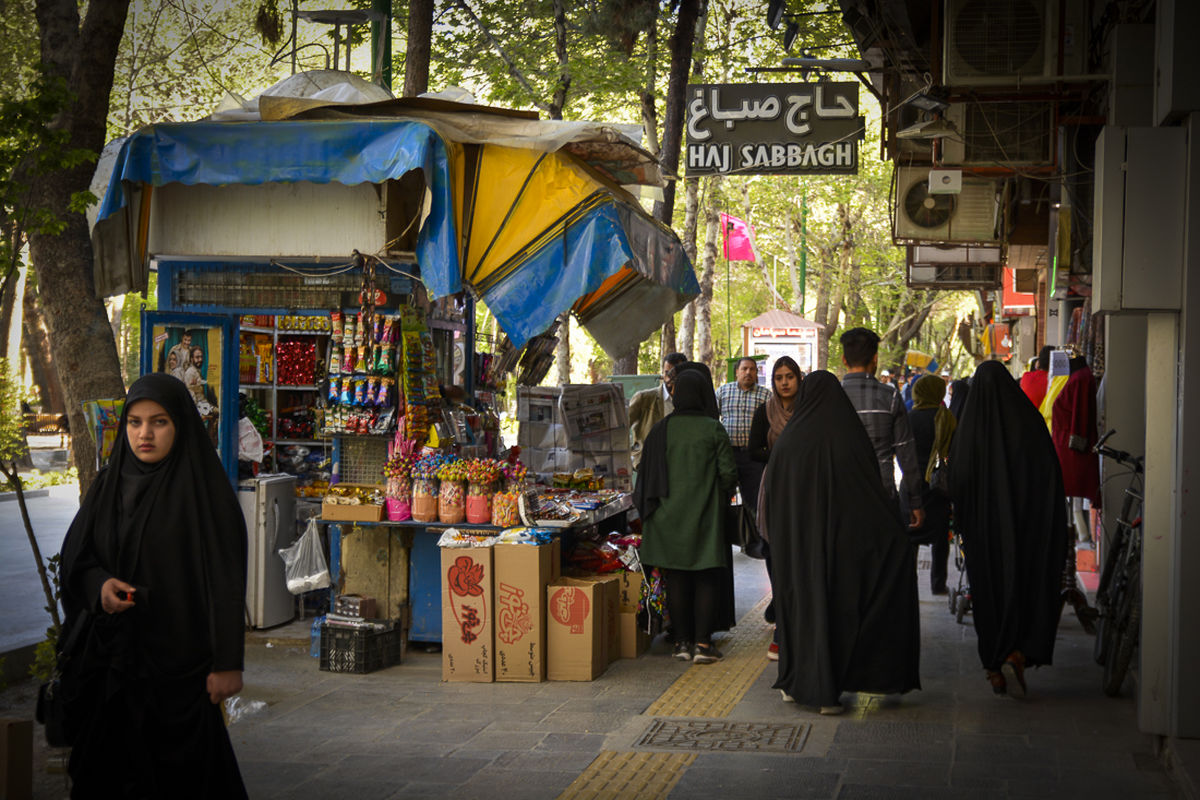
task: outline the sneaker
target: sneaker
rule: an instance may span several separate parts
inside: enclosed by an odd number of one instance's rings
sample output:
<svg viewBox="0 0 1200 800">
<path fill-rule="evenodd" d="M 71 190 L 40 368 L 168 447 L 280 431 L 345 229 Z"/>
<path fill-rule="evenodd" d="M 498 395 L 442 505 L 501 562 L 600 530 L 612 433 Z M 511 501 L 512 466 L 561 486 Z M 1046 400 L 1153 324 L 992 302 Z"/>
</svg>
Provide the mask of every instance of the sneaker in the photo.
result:
<svg viewBox="0 0 1200 800">
<path fill-rule="evenodd" d="M 818 712 L 822 715 L 831 716 L 839 715 L 844 712 L 844 707 L 840 704 L 834 704 L 836 705 L 821 706 Z"/>
<path fill-rule="evenodd" d="M 987 671 L 987 679 L 991 685 L 994 693 L 999 696 L 1003 696 L 1007 694 L 1006 677 L 999 672 Z"/>
<path fill-rule="evenodd" d="M 674 647 L 673 658 L 682 661 L 692 661 L 692 646 L 686 642 L 677 642 Z"/>
<path fill-rule="evenodd" d="M 1027 689 L 1023 674 L 1024 670 L 1024 657 L 1019 651 L 1013 651 L 1008 657 L 1002 666 L 1001 671 L 1007 685 L 1008 693 L 1017 699 L 1023 699 L 1026 695 Z"/>
<path fill-rule="evenodd" d="M 693 663 L 700 664 L 706 664 L 718 662 L 723 659 L 723 655 L 713 644 L 705 645 L 697 644 L 695 648 L 692 658 Z"/>
<path fill-rule="evenodd" d="M 769 646 L 767 654 L 768 661 L 779 661 L 779 648 L 778 643 L 772 642 Z"/>
</svg>

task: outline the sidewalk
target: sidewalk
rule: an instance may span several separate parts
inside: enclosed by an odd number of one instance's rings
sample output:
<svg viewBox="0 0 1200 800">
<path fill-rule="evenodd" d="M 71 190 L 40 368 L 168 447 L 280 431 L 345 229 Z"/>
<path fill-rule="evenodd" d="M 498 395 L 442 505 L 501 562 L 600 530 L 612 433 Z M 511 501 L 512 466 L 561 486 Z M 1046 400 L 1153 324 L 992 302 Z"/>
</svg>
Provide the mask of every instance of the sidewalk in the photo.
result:
<svg viewBox="0 0 1200 800">
<path fill-rule="evenodd" d="M 1068 609 L 1061 624 L 1054 667 L 1029 672 L 1030 697 L 1024 701 L 994 697 L 977 663 L 973 627 L 954 623 L 944 598 L 927 594 L 928 573 L 921 573 L 922 690 L 890 707 L 881 697 L 845 696 L 850 706 L 842 717 L 823 717 L 780 701 L 765 654 L 769 633 L 759 605 L 765 594 L 761 563 L 738 559 L 740 625 L 723 645 L 727 660 L 712 666 L 692 666 L 669 659 L 664 641 L 640 659 L 619 661 L 593 683 L 441 684 L 439 655 L 415 645 L 404 664 L 364 676 L 323 673 L 297 637 L 304 624 L 248 637 L 245 698 L 267 702 L 265 712 L 234 723 L 229 729 L 251 797 L 384 799 L 613 797 L 896 798 L 979 798 L 1001 800 L 1024 798 L 1167 798 L 1181 795 L 1155 755 L 1152 738 L 1137 731 L 1132 697 L 1106 698 L 1100 691 L 1100 669 L 1091 661 L 1091 641 Z M 45 749 L 37 748 L 38 797 L 66 797 L 61 777 L 44 774 Z M 27 684 L 0 694 L 0 714 L 31 702 L 34 689 Z"/>
</svg>

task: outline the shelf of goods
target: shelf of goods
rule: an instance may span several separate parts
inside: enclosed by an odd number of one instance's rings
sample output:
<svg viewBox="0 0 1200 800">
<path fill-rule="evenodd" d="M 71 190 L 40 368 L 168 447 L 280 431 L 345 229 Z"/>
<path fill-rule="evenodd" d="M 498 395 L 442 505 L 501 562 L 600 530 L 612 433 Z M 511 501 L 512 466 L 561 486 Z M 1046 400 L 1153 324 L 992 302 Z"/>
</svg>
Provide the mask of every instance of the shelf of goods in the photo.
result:
<svg viewBox="0 0 1200 800">
<path fill-rule="evenodd" d="M 251 417 L 263 436 L 265 452 L 262 469 L 271 472 L 285 472 L 299 476 L 298 491 L 324 487 L 332 443 L 319 429 L 319 368 L 328 357 L 331 333 L 328 314 L 295 316 L 243 316 L 239 332 L 239 388 L 262 409 L 262 418 Z"/>
</svg>

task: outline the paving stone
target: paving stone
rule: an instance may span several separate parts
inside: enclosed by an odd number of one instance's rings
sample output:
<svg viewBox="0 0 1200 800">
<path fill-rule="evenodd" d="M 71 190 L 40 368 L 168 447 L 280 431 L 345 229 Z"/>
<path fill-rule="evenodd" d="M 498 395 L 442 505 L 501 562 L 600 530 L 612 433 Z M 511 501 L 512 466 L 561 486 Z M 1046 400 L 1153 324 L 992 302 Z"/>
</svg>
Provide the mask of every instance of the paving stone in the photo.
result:
<svg viewBox="0 0 1200 800">
<path fill-rule="evenodd" d="M 893 787 L 847 783 L 842 785 L 836 796 L 836 800 L 961 800 L 964 796 L 961 789 L 933 787 Z M 969 797 L 973 800 L 1004 800 L 1004 794 L 1000 789 L 993 790 L 979 789 L 972 791 Z"/>
<path fill-rule="evenodd" d="M 898 786 L 945 787 L 949 785 L 950 768 L 948 764 L 930 763 L 916 763 L 908 761 L 849 759 L 843 774 L 843 781 L 848 784 Z"/>
<path fill-rule="evenodd" d="M 606 737 L 602 734 L 562 733 L 547 733 L 542 740 L 536 747 L 534 751 L 577 751 L 598 752 L 604 744 Z"/>
<path fill-rule="evenodd" d="M 743 758 L 755 758 L 755 768 L 747 770 L 730 763 L 723 768 L 693 764 L 683 775 L 668 797 L 672 800 L 687 800 L 698 797 L 721 797 L 754 798 L 758 800 L 816 800 L 835 797 L 839 778 L 837 773 L 805 770 L 805 760 L 787 757 L 772 758 L 773 766 L 764 766 L 766 756 L 727 756 L 740 765 Z"/>
</svg>

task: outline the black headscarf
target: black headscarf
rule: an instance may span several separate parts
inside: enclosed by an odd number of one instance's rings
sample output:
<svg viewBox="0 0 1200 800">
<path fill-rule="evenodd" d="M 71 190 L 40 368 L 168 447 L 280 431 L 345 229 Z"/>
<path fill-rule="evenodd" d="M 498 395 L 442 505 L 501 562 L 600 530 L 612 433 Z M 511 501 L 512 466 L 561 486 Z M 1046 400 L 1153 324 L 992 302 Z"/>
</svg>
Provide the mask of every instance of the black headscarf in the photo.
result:
<svg viewBox="0 0 1200 800">
<path fill-rule="evenodd" d="M 634 492 L 633 501 L 642 519 L 648 519 L 659 506 L 661 499 L 669 495 L 669 487 L 667 463 L 667 451 L 669 420 L 674 416 L 710 416 L 707 406 L 708 396 L 713 394 L 711 379 L 704 377 L 699 370 L 680 370 L 682 366 L 676 370 L 673 394 L 674 412 L 655 424 L 645 439 Z"/>
<path fill-rule="evenodd" d="M 675 367 L 675 378 L 677 382 L 679 375 L 690 371 L 701 374 L 707 382 L 707 391 L 701 390 L 702 404 L 702 412 L 714 419 L 720 419 L 720 412 L 713 384 L 713 379 L 711 371 L 707 365 L 701 362 L 689 361 Z"/>
<path fill-rule="evenodd" d="M 957 379 L 951 383 L 951 398 L 949 406 L 949 410 L 956 420 L 961 420 L 961 416 L 966 404 L 970 389 L 970 381 L 967 379 Z"/>
<path fill-rule="evenodd" d="M 893 693 L 919 688 L 919 624 L 913 548 L 898 519 L 896 508 L 884 492 L 874 451 L 859 417 L 835 376 L 822 369 L 804 378 L 789 422 L 771 452 L 762 487 L 761 504 L 765 506 L 772 557 L 776 619 L 780 636 L 779 687 L 804 706 L 834 705 L 842 691 Z"/>
<path fill-rule="evenodd" d="M 1011 651 L 1021 650 L 1028 665 L 1051 664 L 1056 629 L 1061 609 L 1060 588 L 1068 547 L 1065 505 L 1060 467 L 1046 424 L 1001 363 L 989 360 L 981 364 L 972 379 L 969 397 L 956 432 L 950 455 L 951 490 L 954 501 L 956 530 L 961 534 L 972 595 L 972 611 L 981 661 L 986 669 L 998 670 Z"/>
</svg>

